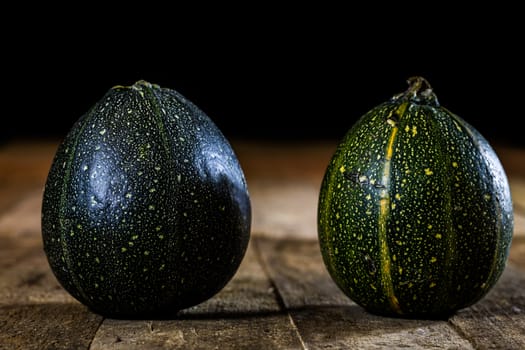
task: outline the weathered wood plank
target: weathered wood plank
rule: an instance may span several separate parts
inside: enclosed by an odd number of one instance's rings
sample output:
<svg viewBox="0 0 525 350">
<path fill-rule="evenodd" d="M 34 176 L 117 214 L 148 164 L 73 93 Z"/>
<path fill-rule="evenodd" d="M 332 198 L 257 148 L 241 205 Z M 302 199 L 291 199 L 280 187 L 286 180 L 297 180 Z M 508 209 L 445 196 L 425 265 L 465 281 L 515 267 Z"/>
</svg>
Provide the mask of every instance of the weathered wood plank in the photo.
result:
<svg viewBox="0 0 525 350">
<path fill-rule="evenodd" d="M 21 187 L 21 185 L 34 184 L 38 186 L 42 186 L 45 180 L 58 144 L 56 141 L 19 141 L 10 143 L 0 148 L 0 182 L 1 186 L 8 186 Z"/>
<path fill-rule="evenodd" d="M 336 148 L 336 142 L 329 141 L 288 142 L 236 140 L 232 140 L 232 144 L 243 167 L 246 176 L 249 180 L 256 179 L 261 179 L 272 182 L 293 182 L 298 180 L 308 182 L 316 186 L 319 185 L 331 157 Z"/>
<path fill-rule="evenodd" d="M 226 287 L 215 296 L 204 303 L 182 311 L 175 319 L 163 320 L 127 320 L 105 319 L 92 342 L 91 350 L 114 349 L 236 349 L 297 349 L 302 348 L 296 331 L 285 312 L 281 310 L 274 291 L 259 262 L 251 244 L 245 257 L 235 276 Z"/>
<path fill-rule="evenodd" d="M 105 320 L 92 343 L 90 350 L 97 350 L 172 349 L 248 349 L 252 350 L 263 349 L 301 349 L 301 345 L 289 320 L 281 314 L 273 315 L 264 314 L 247 317 L 236 317 L 228 318 L 214 317 L 179 320 L 156 320 L 130 321 L 110 319 Z"/>
<path fill-rule="evenodd" d="M 495 150 L 507 174 L 510 178 L 514 177 L 518 177 L 525 178 L 525 167 L 524 163 L 525 155 L 525 149 L 521 147 L 514 147 L 503 145 L 494 145 Z"/>
<path fill-rule="evenodd" d="M 100 321 L 99 317 L 86 311 L 84 307 L 77 303 L 59 303 L 45 302 L 47 303 L 15 304 L 0 306 L 0 349 L 11 350 L 32 350 L 61 349 L 68 350 L 79 349 L 87 350 Z"/>
<path fill-rule="evenodd" d="M 57 143 L 53 141 L 19 141 L 7 144 L 0 148 L 0 214 L 18 203 L 19 199 L 23 198 L 33 191 L 43 188 Z"/>
<path fill-rule="evenodd" d="M 514 232 L 512 244 L 511 244 L 509 260 L 517 268 L 525 271 L 525 177 L 515 177 L 510 179 L 510 183 L 514 208 Z M 521 165 L 525 168 L 523 159 Z"/>
<path fill-rule="evenodd" d="M 18 199 L 18 202 L 8 209 L 0 213 L 0 273 L 8 273 L 12 272 L 16 275 L 18 268 L 23 268 L 19 261 L 41 254 L 42 244 L 40 232 L 40 219 L 41 197 L 40 191 L 34 190 L 28 195 Z M 1 288 L 4 281 L 0 278 L 0 297 L 5 290 Z"/>
<path fill-rule="evenodd" d="M 515 268 L 520 269 L 523 273 L 525 270 L 525 236 L 515 236 L 512 241 L 510 249 L 509 262 L 512 263 Z"/>
<path fill-rule="evenodd" d="M 41 234 L 41 229 L 40 229 L 42 193 L 39 189 L 35 189 L 25 195 L 18 198 L 11 206 L 0 213 L 0 237 L 11 237 L 18 240 L 19 239 L 24 238 L 40 240 Z"/>
<path fill-rule="evenodd" d="M 35 298 L 45 292 L 48 297 L 42 297 L 40 301 L 64 302 L 63 297 L 59 300 L 53 299 L 56 295 L 56 291 L 61 289 L 53 275 L 50 269 L 43 251 L 40 226 L 41 195 L 39 191 L 34 192 L 22 199 L 14 206 L 0 215 L 0 304 L 19 303 L 23 304 L 35 302 Z M 64 292 L 59 294 L 68 295 Z"/>
<path fill-rule="evenodd" d="M 0 184 L 0 216 L 4 212 L 11 209 L 12 207 L 17 205 L 20 200 L 28 195 L 35 190 L 35 186 L 26 186 L 21 188 L 19 187 L 7 186 Z M 0 224 L 0 228 L 2 227 Z"/>
<path fill-rule="evenodd" d="M 352 349 L 357 348 L 388 349 L 406 347 L 417 349 L 441 348 L 450 349 L 472 349 L 472 345 L 455 331 L 446 321 L 432 320 L 414 320 L 382 317 L 370 314 L 351 301 L 337 288 L 324 268 L 317 241 L 299 241 L 295 240 L 281 241 L 260 238 L 256 241 L 270 275 L 277 287 L 284 304 L 289 311 L 304 343 L 310 349 Z"/>
<path fill-rule="evenodd" d="M 316 219 L 317 215 L 318 187 L 306 182 L 274 182 L 258 181 L 254 181 L 248 182 L 253 211 L 252 220 L 253 232 L 259 236 L 263 235 L 278 238 L 299 238 L 310 239 L 317 236 L 317 226 Z"/>
<path fill-rule="evenodd" d="M 512 198 L 516 215 L 525 216 L 525 177 L 521 178 L 522 177 L 513 177 L 509 179 Z M 520 228 L 521 232 L 525 231 L 525 225 L 522 221 L 522 224 Z M 525 165 L 525 158 L 524 163 Z"/>
<path fill-rule="evenodd" d="M 525 237 L 525 210 L 523 213 L 519 210 L 515 210 L 514 215 L 514 237 Z"/>
</svg>

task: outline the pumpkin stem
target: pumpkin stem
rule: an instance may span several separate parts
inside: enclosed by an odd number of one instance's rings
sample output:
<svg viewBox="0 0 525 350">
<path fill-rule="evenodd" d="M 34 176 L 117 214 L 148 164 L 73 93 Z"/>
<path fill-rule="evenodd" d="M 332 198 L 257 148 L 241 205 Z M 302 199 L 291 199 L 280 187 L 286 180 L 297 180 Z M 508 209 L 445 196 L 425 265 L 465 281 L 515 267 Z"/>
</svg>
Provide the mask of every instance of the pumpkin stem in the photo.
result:
<svg viewBox="0 0 525 350">
<path fill-rule="evenodd" d="M 437 97 L 428 81 L 424 78 L 420 76 L 413 76 L 409 78 L 408 77 L 407 82 L 409 85 L 408 89 L 404 93 L 400 93 L 392 98 L 395 100 L 399 99 L 407 101 L 412 101 L 416 103 L 425 104 L 431 105 L 436 107 L 440 105 L 439 104 Z"/>
</svg>

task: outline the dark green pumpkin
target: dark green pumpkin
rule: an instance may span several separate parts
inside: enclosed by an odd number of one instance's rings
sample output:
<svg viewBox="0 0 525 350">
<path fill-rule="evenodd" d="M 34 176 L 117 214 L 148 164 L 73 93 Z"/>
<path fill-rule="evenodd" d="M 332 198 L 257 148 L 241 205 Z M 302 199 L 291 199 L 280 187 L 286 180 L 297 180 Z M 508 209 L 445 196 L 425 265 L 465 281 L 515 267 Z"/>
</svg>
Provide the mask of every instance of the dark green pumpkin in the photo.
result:
<svg viewBox="0 0 525 350">
<path fill-rule="evenodd" d="M 97 313 L 115 317 L 143 317 L 175 312 L 207 300 L 223 288 L 234 275 L 243 258 L 250 237 L 251 205 L 243 171 L 229 142 L 208 116 L 176 91 L 142 81 L 128 87 L 118 86 L 113 88 L 84 115 L 77 121 L 59 147 L 49 172 L 43 197 L 42 216 L 42 232 L 44 248 L 51 268 L 60 283 L 73 296 Z"/>
<path fill-rule="evenodd" d="M 495 152 L 484 137 L 463 119 L 441 106 L 427 81 L 420 77 L 410 78 L 408 90 L 377 106 L 360 118 L 343 137 L 327 167 L 321 186 L 318 205 L 318 236 L 323 259 L 328 271 L 341 290 L 354 301 L 372 313 L 391 316 L 432 318 L 445 317 L 480 300 L 495 284 L 502 273 L 506 264 L 513 231 L 513 213 L 508 181 L 503 168 Z"/>
</svg>

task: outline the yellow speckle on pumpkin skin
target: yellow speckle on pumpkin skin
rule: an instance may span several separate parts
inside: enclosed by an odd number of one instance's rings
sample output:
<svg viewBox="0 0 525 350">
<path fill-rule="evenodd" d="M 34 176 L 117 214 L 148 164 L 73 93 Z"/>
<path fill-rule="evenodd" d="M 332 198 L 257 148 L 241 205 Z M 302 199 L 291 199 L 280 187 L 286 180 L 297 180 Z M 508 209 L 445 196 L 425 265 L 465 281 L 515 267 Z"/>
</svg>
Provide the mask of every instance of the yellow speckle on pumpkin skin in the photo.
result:
<svg viewBox="0 0 525 350">
<path fill-rule="evenodd" d="M 426 168 L 425 170 L 424 168 L 425 174 L 429 176 L 433 174 L 433 172 L 430 168 Z"/>
</svg>

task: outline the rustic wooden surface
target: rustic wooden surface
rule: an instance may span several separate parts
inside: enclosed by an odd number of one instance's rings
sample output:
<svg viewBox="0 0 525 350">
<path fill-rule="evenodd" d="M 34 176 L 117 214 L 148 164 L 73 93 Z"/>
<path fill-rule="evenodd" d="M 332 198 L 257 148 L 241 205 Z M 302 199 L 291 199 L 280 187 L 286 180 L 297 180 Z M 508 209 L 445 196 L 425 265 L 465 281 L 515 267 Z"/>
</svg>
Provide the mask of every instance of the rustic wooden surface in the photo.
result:
<svg viewBox="0 0 525 350">
<path fill-rule="evenodd" d="M 252 238 L 246 255 L 236 275 L 224 289 L 208 301 L 182 312 L 172 319 L 124 320 L 104 318 L 87 310 L 61 288 L 48 267 L 42 248 L 40 225 L 40 207 L 43 187 L 57 144 L 55 140 L 19 140 L 0 146 L 0 349 L 375 349 L 525 349 L 525 149 L 495 147 L 510 179 L 515 212 L 515 229 L 508 266 L 498 283 L 488 295 L 478 303 L 459 312 L 447 320 L 411 320 L 371 315 L 344 296 L 329 277 L 322 262 L 316 238 L 316 210 L 318 191 L 323 173 L 335 146 L 335 142 L 281 143 L 236 141 L 232 143 L 245 170 L 253 206 Z"/>
</svg>

